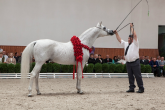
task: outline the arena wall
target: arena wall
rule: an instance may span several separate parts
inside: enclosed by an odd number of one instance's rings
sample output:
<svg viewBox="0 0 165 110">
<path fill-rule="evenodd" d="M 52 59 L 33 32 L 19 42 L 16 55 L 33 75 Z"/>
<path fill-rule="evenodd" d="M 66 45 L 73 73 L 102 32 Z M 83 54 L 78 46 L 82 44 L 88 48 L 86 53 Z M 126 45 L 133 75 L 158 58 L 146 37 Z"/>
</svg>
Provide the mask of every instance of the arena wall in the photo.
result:
<svg viewBox="0 0 165 110">
<path fill-rule="evenodd" d="M 35 40 L 42 39 L 50 39 L 62 42 L 68 42 L 73 35 L 79 36 L 83 32 L 89 28 L 95 26 L 101 20 L 105 26 L 110 29 L 115 29 L 125 17 L 129 12 L 140 0 L 0 0 L 0 45 L 4 45 L 25 46 L 29 43 Z M 143 0 L 125 21 L 121 26 L 121 27 L 130 22 L 133 22 L 139 39 L 141 49 L 158 49 L 158 25 L 165 25 L 165 14 L 163 14 L 165 9 L 164 4 L 165 6 L 165 0 L 148 0 L 149 2 L 150 13 L 148 17 L 148 8 L 147 4 L 145 0 Z M 107 37 L 97 39 L 93 46 L 99 48 L 121 48 L 121 47 L 115 37 L 116 36 L 105 36 Z M 129 26 L 119 33 L 123 40 L 127 40 L 129 33 Z"/>
</svg>

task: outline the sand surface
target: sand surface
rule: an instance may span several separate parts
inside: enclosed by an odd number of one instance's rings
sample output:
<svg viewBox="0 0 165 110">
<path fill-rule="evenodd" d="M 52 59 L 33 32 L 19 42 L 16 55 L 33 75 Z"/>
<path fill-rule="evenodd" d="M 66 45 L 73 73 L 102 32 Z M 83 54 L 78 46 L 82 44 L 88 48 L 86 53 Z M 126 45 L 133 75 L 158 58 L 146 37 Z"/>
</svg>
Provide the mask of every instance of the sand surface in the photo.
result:
<svg viewBox="0 0 165 110">
<path fill-rule="evenodd" d="M 145 90 L 144 94 L 132 93 L 128 93 L 124 92 L 128 89 L 128 79 L 126 78 L 88 78 L 82 80 L 82 89 L 85 93 L 83 95 L 77 94 L 76 85 L 76 80 L 70 79 L 39 79 L 40 89 L 42 95 L 36 95 L 35 87 L 33 90 L 33 97 L 27 97 L 28 91 L 28 87 L 22 87 L 20 79 L 0 79 L 0 110 L 27 110 L 31 109 L 36 110 L 77 110 L 81 109 L 88 110 L 165 110 L 165 78 L 143 78 Z M 137 86 L 135 90 L 138 90 Z"/>
</svg>

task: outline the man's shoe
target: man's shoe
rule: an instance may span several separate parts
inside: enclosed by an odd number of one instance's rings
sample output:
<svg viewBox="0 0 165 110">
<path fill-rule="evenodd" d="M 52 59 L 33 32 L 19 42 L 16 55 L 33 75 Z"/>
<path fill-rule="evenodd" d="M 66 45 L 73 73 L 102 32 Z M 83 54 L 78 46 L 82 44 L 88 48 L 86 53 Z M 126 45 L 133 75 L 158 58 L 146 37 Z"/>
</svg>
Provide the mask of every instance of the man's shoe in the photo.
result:
<svg viewBox="0 0 165 110">
<path fill-rule="evenodd" d="M 130 89 L 127 91 L 125 92 L 134 92 L 134 90 Z"/>
<path fill-rule="evenodd" d="M 135 93 L 143 93 L 145 91 L 140 89 Z"/>
</svg>

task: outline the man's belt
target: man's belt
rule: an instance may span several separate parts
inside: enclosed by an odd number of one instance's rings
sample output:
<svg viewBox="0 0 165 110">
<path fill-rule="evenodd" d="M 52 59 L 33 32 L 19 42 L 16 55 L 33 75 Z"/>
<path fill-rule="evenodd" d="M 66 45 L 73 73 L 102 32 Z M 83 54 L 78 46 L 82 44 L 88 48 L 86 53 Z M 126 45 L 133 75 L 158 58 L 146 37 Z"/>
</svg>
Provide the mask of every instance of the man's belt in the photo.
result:
<svg viewBox="0 0 165 110">
<path fill-rule="evenodd" d="M 137 61 L 138 59 L 139 61 L 139 58 L 134 61 L 132 62 L 126 62 L 129 63 L 133 63 Z"/>
</svg>

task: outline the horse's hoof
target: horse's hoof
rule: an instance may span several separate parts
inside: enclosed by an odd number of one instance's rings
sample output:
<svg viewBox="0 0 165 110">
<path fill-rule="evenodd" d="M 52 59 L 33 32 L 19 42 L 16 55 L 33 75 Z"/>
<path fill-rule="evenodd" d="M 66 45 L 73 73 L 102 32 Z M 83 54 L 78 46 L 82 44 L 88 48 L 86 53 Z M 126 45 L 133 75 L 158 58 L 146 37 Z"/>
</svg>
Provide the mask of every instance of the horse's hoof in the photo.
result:
<svg viewBox="0 0 165 110">
<path fill-rule="evenodd" d="M 78 94 L 83 94 L 83 91 L 79 92 L 81 91 L 77 91 Z"/>
<path fill-rule="evenodd" d="M 31 93 L 30 95 L 29 93 L 28 97 L 32 97 Z"/>
<path fill-rule="evenodd" d="M 37 93 L 37 95 L 41 95 L 41 93 Z"/>
</svg>

